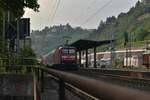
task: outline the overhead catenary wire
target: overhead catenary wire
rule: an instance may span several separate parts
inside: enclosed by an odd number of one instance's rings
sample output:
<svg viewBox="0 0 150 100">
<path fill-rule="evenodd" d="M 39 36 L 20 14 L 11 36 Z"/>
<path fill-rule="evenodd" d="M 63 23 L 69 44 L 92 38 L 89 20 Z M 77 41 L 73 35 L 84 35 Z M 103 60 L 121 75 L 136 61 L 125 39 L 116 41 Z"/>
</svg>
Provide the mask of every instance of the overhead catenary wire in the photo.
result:
<svg viewBox="0 0 150 100">
<path fill-rule="evenodd" d="M 51 8 L 53 9 L 49 9 L 48 17 L 49 16 L 47 19 L 48 24 L 51 25 L 52 25 L 53 22 L 55 18 L 61 2 L 61 0 L 49 0 L 51 1 L 50 5 L 51 3 Z M 100 8 L 94 13 L 86 19 L 84 23 L 82 23 L 82 25 L 88 23 L 91 19 L 92 21 L 92 18 L 96 16 L 99 12 L 109 5 L 112 1 L 113 0 L 111 0 L 108 2 Z M 93 4 L 94 4 L 98 1 L 95 0 L 90 3 Z M 87 8 L 88 11 L 90 7 L 91 9 L 90 4 Z M 80 19 L 82 17 L 80 14 Z M 44 19 L 45 21 L 47 20 L 45 19 Z"/>
<path fill-rule="evenodd" d="M 50 23 L 51 20 L 54 13 L 54 11 L 56 8 L 56 6 L 58 2 L 58 0 L 51 0 L 53 1 L 49 4 L 51 4 L 51 8 L 49 9 L 48 16 L 48 22 Z"/>
<path fill-rule="evenodd" d="M 84 24 L 83 22 L 82 25 L 83 25 L 87 23 L 92 19 L 99 13 L 106 7 L 113 2 L 111 1 L 113 0 L 108 1 L 105 5 L 104 5 L 100 8 L 98 10 L 85 20 Z"/>
<path fill-rule="evenodd" d="M 55 9 L 57 4 L 57 0 L 48 0 L 49 2 L 48 3 L 50 8 L 49 9 L 48 18 L 44 18 L 40 16 L 37 16 L 41 19 L 45 21 L 43 22 L 50 22 L 51 19 L 54 12 L 53 13 L 54 10 L 52 9 Z M 39 25 L 40 27 L 42 23 L 40 23 Z"/>
<path fill-rule="evenodd" d="M 53 22 L 54 19 L 57 13 L 61 0 L 58 0 L 58 3 L 54 12 L 54 16 L 53 14 L 51 22 Z"/>
<path fill-rule="evenodd" d="M 48 4 L 49 4 L 48 12 L 48 16 L 47 20 L 49 20 L 51 16 L 51 14 L 53 10 L 51 9 L 55 8 L 55 3 L 58 1 L 56 0 L 49 0 Z M 54 2 L 54 6 L 53 4 Z"/>
<path fill-rule="evenodd" d="M 50 25 L 52 23 L 57 13 L 57 11 L 59 7 L 61 0 L 58 0 L 57 4 L 56 5 L 56 9 L 55 7 L 54 12 L 50 21 Z"/>
<path fill-rule="evenodd" d="M 84 17 L 85 13 L 89 10 L 91 9 L 91 5 L 95 4 L 97 1 L 98 0 L 93 0 L 95 1 L 90 2 L 88 6 L 86 7 L 85 11 L 80 14 L 77 18 L 75 18 L 76 21 L 81 20 L 82 17 Z"/>
</svg>

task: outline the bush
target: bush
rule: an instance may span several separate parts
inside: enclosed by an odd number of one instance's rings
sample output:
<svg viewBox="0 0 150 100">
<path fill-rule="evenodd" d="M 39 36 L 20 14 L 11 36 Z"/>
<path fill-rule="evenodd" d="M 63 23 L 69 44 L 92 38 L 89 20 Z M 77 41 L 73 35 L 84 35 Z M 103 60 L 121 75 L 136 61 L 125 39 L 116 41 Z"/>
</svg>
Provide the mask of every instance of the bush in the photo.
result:
<svg viewBox="0 0 150 100">
<path fill-rule="evenodd" d="M 119 68 L 123 67 L 123 60 L 119 59 L 115 59 L 112 64 L 113 64 L 113 68 Z"/>
</svg>

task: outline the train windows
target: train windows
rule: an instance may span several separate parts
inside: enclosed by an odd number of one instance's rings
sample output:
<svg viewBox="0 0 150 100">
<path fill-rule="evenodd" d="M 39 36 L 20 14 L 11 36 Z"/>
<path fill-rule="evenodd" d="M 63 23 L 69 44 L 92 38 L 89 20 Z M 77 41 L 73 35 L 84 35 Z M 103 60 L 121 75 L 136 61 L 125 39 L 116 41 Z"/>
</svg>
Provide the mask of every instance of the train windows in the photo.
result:
<svg viewBox="0 0 150 100">
<path fill-rule="evenodd" d="M 64 54 L 68 54 L 68 49 L 62 49 L 62 53 Z"/>
<path fill-rule="evenodd" d="M 69 54 L 75 54 L 75 49 L 69 49 Z"/>
</svg>

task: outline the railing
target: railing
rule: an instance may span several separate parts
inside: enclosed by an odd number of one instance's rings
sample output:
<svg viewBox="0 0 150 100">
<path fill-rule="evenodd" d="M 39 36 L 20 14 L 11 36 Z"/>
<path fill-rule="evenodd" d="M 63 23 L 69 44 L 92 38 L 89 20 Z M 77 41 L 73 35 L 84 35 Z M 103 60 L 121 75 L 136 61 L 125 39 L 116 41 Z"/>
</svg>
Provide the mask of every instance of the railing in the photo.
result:
<svg viewBox="0 0 150 100">
<path fill-rule="evenodd" d="M 98 80 L 92 79 L 85 77 L 73 74 L 66 72 L 56 70 L 43 67 L 34 67 L 35 72 L 36 71 L 38 78 L 41 74 L 41 90 L 43 93 L 44 89 L 44 73 L 48 73 L 55 77 L 59 79 L 59 100 L 65 100 L 65 85 L 66 83 L 71 85 L 87 93 L 88 94 L 93 96 L 101 100 L 150 100 L 150 95 L 149 93 L 136 90 L 134 90 L 127 88 L 122 87 L 109 84 Z M 40 71 L 40 74 L 39 73 Z"/>
</svg>

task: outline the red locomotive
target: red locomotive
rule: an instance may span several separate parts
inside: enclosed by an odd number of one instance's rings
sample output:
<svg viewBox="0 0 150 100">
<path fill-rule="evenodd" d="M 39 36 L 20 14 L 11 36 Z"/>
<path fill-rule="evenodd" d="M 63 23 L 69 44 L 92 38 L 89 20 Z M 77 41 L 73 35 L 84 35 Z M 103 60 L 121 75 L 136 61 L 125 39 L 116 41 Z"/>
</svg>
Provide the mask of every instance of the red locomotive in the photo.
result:
<svg viewBox="0 0 150 100">
<path fill-rule="evenodd" d="M 61 69 L 78 69 L 77 62 L 76 64 L 77 59 L 76 54 L 76 48 L 68 45 L 64 45 L 66 46 L 61 46 L 57 48 L 45 56 L 43 58 L 43 63 L 48 66 L 51 66 L 52 68 Z"/>
</svg>

